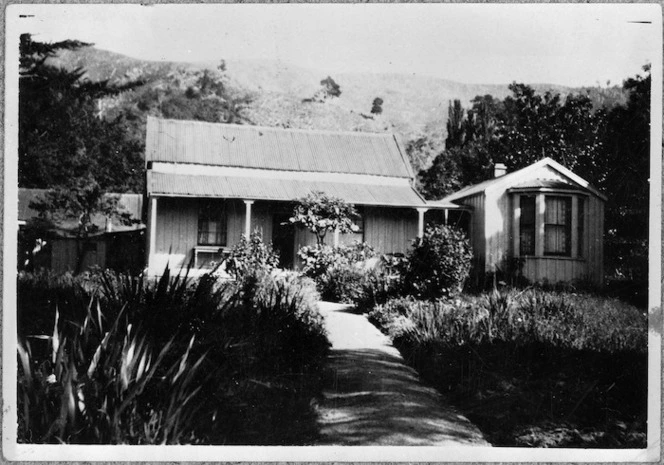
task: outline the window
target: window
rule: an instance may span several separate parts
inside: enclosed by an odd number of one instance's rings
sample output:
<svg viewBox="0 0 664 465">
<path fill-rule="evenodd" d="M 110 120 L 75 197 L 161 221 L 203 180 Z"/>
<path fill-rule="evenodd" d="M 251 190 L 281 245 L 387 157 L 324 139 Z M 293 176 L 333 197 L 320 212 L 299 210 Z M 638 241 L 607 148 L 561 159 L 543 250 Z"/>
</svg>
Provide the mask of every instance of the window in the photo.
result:
<svg viewBox="0 0 664 465">
<path fill-rule="evenodd" d="M 358 227 L 357 231 L 354 231 L 354 233 L 359 235 L 364 238 L 364 212 L 359 209 L 357 209 L 357 211 L 358 215 L 354 218 L 353 219 L 353 223 Z"/>
<path fill-rule="evenodd" d="M 520 255 L 535 255 L 535 225 L 536 221 L 535 212 L 535 196 L 520 196 L 520 204 L 519 243 L 519 251 Z"/>
<path fill-rule="evenodd" d="M 544 254 L 558 256 L 571 256 L 571 203 L 572 199 L 570 197 L 550 196 L 545 196 L 544 241 Z"/>
<path fill-rule="evenodd" d="M 198 226 L 198 245 L 225 246 L 227 241 L 227 226 L 225 204 L 222 202 L 205 201 L 200 204 Z"/>
</svg>

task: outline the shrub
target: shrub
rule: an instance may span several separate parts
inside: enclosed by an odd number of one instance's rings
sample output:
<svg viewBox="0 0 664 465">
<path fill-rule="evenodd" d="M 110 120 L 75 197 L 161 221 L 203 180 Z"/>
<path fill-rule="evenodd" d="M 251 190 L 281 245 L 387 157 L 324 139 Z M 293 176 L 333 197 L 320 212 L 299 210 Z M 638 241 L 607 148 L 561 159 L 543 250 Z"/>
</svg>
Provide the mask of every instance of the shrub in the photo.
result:
<svg viewBox="0 0 664 465">
<path fill-rule="evenodd" d="M 306 276 L 316 280 L 331 270 L 358 264 L 374 257 L 375 253 L 372 247 L 366 243 L 354 242 L 353 244 L 335 247 L 326 245 L 318 246 L 304 246 L 298 252 L 298 256 L 303 260 L 302 273 Z"/>
<path fill-rule="evenodd" d="M 329 343 L 327 339 L 322 316 L 318 310 L 319 296 L 314 282 L 310 279 L 302 277 L 294 271 L 276 271 L 270 274 L 265 273 L 259 276 L 250 290 L 245 288 L 244 292 L 250 292 L 249 308 L 242 308 L 242 312 L 252 312 L 252 333 L 258 337 L 257 345 L 262 353 L 261 362 L 271 370 L 281 373 L 299 373 L 306 369 L 309 364 L 319 364 L 325 357 Z"/>
<path fill-rule="evenodd" d="M 408 288 L 408 292 L 420 298 L 433 299 L 455 295 L 461 291 L 470 271 L 472 255 L 469 243 L 462 232 L 454 228 L 443 226 L 434 226 L 426 229 L 422 238 L 417 239 L 408 255 L 409 263 L 405 278 Z"/>
<path fill-rule="evenodd" d="M 271 244 L 264 244 L 262 234 L 258 231 L 254 231 L 248 239 L 243 235 L 238 243 L 233 247 L 227 260 L 227 272 L 236 279 L 241 279 L 250 271 L 259 271 L 270 272 L 279 265 L 279 257 L 278 253 L 274 251 Z"/>
<path fill-rule="evenodd" d="M 318 287 L 323 300 L 344 303 L 354 303 L 361 299 L 365 290 L 365 282 L 367 278 L 367 271 L 355 266 L 346 265 L 341 267 L 335 267 L 330 269 L 318 279 Z"/>
<path fill-rule="evenodd" d="M 333 301 L 350 303 L 358 300 L 363 296 L 365 282 L 368 271 L 362 264 L 376 255 L 373 248 L 365 243 L 356 242 L 351 245 L 335 247 L 325 246 L 310 247 L 306 246 L 301 248 L 298 254 L 303 261 L 302 273 L 306 276 L 314 279 L 323 299 Z"/>
</svg>

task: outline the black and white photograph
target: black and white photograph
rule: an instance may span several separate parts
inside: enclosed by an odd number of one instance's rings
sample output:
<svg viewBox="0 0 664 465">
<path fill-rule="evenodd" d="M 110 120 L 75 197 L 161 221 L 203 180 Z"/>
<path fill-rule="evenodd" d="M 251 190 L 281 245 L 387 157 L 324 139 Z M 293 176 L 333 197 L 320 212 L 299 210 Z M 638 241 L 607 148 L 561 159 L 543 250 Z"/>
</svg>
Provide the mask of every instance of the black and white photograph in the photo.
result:
<svg viewBox="0 0 664 465">
<path fill-rule="evenodd" d="M 9 5 L 4 13 L 3 330 L 3 456 L 9 460 L 126 461 L 522 461 L 645 462 L 661 460 L 661 349 L 662 11 L 659 4 L 449 4 L 428 3 L 246 4 L 18 4 Z"/>
</svg>

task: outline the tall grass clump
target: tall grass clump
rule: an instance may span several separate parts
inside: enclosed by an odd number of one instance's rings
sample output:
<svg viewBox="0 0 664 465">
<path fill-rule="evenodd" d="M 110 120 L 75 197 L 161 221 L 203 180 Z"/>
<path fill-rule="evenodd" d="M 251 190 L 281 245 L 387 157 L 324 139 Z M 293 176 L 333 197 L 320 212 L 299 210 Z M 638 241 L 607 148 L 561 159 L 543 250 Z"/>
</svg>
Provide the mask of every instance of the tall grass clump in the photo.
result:
<svg viewBox="0 0 664 465">
<path fill-rule="evenodd" d="M 400 335 L 418 341 L 425 339 L 435 339 L 449 346 L 502 342 L 508 342 L 522 345 L 539 343 L 554 347 L 579 350 L 591 350 L 610 353 L 622 351 L 633 351 L 645 353 L 647 349 L 647 316 L 641 311 L 616 299 L 590 295 L 559 292 L 550 292 L 533 289 L 520 290 L 511 289 L 504 291 L 495 290 L 478 296 L 464 295 L 453 299 L 430 302 L 424 301 L 412 301 L 404 310 L 403 299 L 394 300 L 376 308 L 373 313 L 392 313 L 397 307 L 400 314 L 411 320 L 412 325 L 407 334 Z"/>
<path fill-rule="evenodd" d="M 316 306 L 317 296 L 313 283 L 290 275 L 263 272 L 236 283 L 219 283 L 211 274 L 194 281 L 183 274 L 173 276 L 167 268 L 159 280 L 148 282 L 138 277 L 105 272 L 94 278 L 94 285 L 80 284 L 79 278 L 23 275 L 19 277 L 19 313 L 42 315 L 39 323 L 19 325 L 18 362 L 19 441 L 35 443 L 150 444 L 296 444 L 314 436 L 311 401 L 328 344 Z"/>
<path fill-rule="evenodd" d="M 507 289 L 476 295 L 462 295 L 449 299 L 426 301 L 398 298 L 375 307 L 369 314 L 370 319 L 390 335 L 407 360 L 428 380 L 449 396 L 484 432 L 488 439 L 495 445 L 555 447 L 644 447 L 647 393 L 647 315 L 642 311 L 619 300 L 591 294 L 533 289 Z"/>
</svg>

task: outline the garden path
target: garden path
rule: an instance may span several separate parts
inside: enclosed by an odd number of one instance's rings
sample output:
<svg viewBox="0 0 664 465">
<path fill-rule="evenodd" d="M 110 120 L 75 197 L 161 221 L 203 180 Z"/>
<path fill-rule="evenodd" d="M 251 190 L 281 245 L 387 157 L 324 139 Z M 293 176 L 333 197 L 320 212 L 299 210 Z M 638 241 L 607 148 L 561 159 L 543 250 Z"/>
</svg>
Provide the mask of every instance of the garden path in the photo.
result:
<svg viewBox="0 0 664 465">
<path fill-rule="evenodd" d="M 364 315 L 358 313 L 349 305 L 320 302 L 320 309 L 324 317 L 329 339 L 332 344 L 323 393 L 323 398 L 318 407 L 320 435 L 317 445 L 348 445 L 365 446 L 370 445 L 467 446 L 489 446 L 476 426 L 452 408 L 436 390 L 423 384 L 414 370 L 406 365 L 400 354 L 387 337 L 368 321 Z"/>
</svg>

